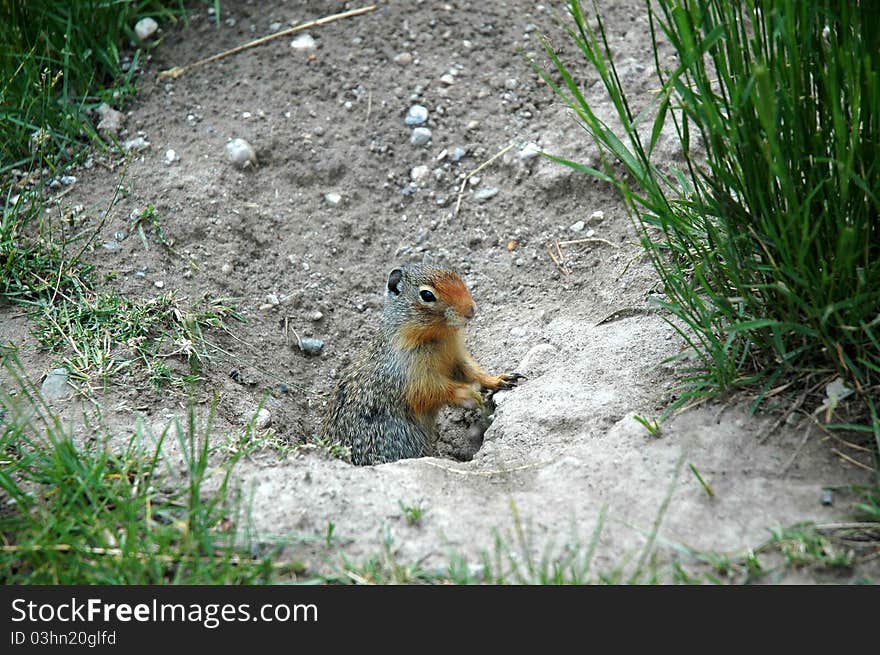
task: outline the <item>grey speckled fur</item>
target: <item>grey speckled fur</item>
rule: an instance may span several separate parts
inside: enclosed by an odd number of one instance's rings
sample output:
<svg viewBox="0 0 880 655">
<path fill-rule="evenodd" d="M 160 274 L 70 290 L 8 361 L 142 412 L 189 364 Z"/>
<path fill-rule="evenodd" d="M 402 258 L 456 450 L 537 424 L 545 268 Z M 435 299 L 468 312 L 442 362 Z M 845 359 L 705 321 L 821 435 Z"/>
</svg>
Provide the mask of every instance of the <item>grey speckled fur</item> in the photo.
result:
<svg viewBox="0 0 880 655">
<path fill-rule="evenodd" d="M 434 415 L 425 417 L 420 421 L 408 410 L 405 398 L 405 390 L 408 353 L 394 347 L 394 337 L 402 325 L 412 318 L 412 310 L 420 285 L 427 281 L 433 269 L 427 266 L 411 264 L 401 268 L 403 275 L 399 288 L 401 292 L 395 296 L 386 289 L 385 302 L 381 328 L 368 346 L 362 351 L 345 371 L 333 394 L 332 406 L 322 428 L 322 437 L 349 446 L 352 464 L 369 465 L 434 454 L 437 434 Z"/>
</svg>

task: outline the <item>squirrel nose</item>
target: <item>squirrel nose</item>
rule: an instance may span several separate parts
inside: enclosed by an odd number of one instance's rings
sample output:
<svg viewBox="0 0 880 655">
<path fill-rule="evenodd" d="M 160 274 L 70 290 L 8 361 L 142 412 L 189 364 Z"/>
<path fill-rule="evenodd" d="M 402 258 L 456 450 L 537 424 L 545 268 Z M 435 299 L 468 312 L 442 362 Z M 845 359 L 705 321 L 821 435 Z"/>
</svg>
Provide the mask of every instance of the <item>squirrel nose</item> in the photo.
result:
<svg viewBox="0 0 880 655">
<path fill-rule="evenodd" d="M 472 304 L 463 314 L 464 317 L 469 320 L 473 318 L 474 317 L 476 308 L 474 304 Z"/>
</svg>

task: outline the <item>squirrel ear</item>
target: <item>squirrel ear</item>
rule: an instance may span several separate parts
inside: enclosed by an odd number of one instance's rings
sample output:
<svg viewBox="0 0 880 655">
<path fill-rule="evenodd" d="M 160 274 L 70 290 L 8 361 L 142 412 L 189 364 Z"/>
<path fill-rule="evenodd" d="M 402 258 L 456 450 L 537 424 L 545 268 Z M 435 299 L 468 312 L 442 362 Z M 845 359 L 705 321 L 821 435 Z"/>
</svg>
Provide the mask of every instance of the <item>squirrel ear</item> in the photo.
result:
<svg viewBox="0 0 880 655">
<path fill-rule="evenodd" d="M 403 273 L 402 269 L 396 268 L 390 272 L 387 283 L 388 292 L 394 296 L 400 295 L 402 291 Z"/>
</svg>

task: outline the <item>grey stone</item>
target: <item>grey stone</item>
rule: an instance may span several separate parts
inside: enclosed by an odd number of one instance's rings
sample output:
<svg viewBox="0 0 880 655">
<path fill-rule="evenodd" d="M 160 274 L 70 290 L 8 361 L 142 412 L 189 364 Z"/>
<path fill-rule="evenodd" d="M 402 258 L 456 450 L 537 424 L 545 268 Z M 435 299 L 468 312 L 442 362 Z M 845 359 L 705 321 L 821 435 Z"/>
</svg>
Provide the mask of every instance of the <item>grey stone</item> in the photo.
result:
<svg viewBox="0 0 880 655">
<path fill-rule="evenodd" d="M 327 203 L 332 206 L 337 206 L 341 203 L 342 197 L 341 195 L 335 192 L 329 192 L 324 195 L 324 198 Z"/>
<path fill-rule="evenodd" d="M 158 23 L 153 18 L 147 17 L 138 21 L 135 26 L 135 32 L 139 40 L 143 41 L 153 36 L 158 29 Z"/>
<path fill-rule="evenodd" d="M 143 137 L 140 136 L 126 141 L 123 146 L 126 151 L 134 151 L 138 152 L 147 149 L 151 144 Z"/>
<path fill-rule="evenodd" d="M 431 129 L 424 127 L 415 127 L 412 133 L 410 141 L 413 146 L 422 146 L 427 144 L 431 140 L 432 134 Z"/>
<path fill-rule="evenodd" d="M 41 386 L 41 393 L 46 400 L 59 400 L 64 399 L 70 396 L 71 390 L 68 384 L 69 375 L 66 369 L 62 368 L 56 368 L 49 373 Z"/>
<path fill-rule="evenodd" d="M 455 147 L 452 152 L 450 156 L 450 160 L 454 162 L 458 162 L 459 161 L 466 156 L 467 152 L 465 148 L 459 147 Z"/>
<path fill-rule="evenodd" d="M 521 161 L 528 161 L 536 157 L 540 154 L 541 150 L 539 146 L 535 143 L 532 142 L 528 143 L 519 151 L 518 156 Z"/>
<path fill-rule="evenodd" d="M 474 194 L 474 198 L 479 201 L 482 202 L 486 201 L 492 198 L 499 193 L 499 189 L 492 187 L 487 187 L 479 190 Z"/>
<path fill-rule="evenodd" d="M 320 355 L 324 346 L 324 342 L 322 340 L 314 338 L 304 338 L 300 340 L 299 346 L 302 352 L 309 356 L 315 356 Z"/>
<path fill-rule="evenodd" d="M 97 130 L 102 133 L 116 135 L 119 133 L 125 120 L 125 114 L 112 108 L 106 104 L 101 104 L 96 110 L 100 118 L 97 126 Z"/>
<path fill-rule="evenodd" d="M 410 177 L 413 182 L 418 182 L 425 178 L 429 173 L 429 169 L 426 165 L 421 165 L 412 168 L 410 172 Z"/>
<path fill-rule="evenodd" d="M 428 119 L 429 113 L 427 108 L 422 105 L 415 104 L 410 107 L 405 118 L 405 124 L 409 126 L 414 126 L 423 125 Z"/>
<path fill-rule="evenodd" d="M 255 429 L 262 430 L 268 427 L 271 423 L 272 418 L 269 410 L 265 407 L 259 409 L 256 416 L 255 423 Z"/>
<path fill-rule="evenodd" d="M 298 50 L 312 50 L 316 48 L 316 43 L 313 37 L 307 33 L 297 35 L 292 41 L 291 47 Z"/>
<path fill-rule="evenodd" d="M 573 232 L 582 232 L 586 227 L 585 221 L 581 220 L 569 226 L 569 229 Z"/>
<path fill-rule="evenodd" d="M 252 146 L 246 140 L 239 138 L 229 140 L 225 147 L 228 159 L 234 164 L 242 168 L 251 165 L 256 164 L 256 155 Z"/>
</svg>

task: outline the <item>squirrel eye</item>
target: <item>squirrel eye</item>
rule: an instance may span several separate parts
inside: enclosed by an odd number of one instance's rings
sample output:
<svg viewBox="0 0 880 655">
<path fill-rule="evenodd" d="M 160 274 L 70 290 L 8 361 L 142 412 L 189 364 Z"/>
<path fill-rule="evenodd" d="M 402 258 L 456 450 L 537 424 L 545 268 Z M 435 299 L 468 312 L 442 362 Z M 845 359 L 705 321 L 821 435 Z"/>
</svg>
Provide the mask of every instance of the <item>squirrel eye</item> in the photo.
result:
<svg viewBox="0 0 880 655">
<path fill-rule="evenodd" d="M 436 297 L 432 292 L 428 290 L 421 290 L 419 294 L 421 299 L 426 302 L 436 302 Z"/>
</svg>

